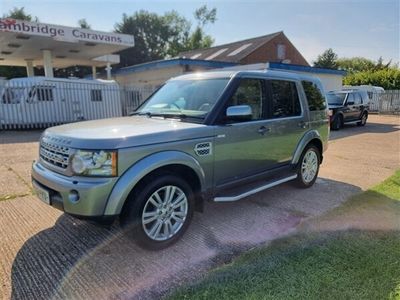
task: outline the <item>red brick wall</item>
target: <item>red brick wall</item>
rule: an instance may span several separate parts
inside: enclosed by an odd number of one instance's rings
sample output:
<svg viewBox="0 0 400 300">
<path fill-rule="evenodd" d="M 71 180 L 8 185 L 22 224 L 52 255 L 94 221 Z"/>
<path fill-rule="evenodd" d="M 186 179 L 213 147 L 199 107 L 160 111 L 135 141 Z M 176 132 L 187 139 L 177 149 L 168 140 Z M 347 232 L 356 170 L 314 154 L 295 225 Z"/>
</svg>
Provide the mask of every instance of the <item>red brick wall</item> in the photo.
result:
<svg viewBox="0 0 400 300">
<path fill-rule="evenodd" d="M 289 59 L 291 64 L 295 64 L 300 65 L 309 66 L 306 60 L 283 33 L 282 33 L 270 41 L 257 49 L 239 62 L 242 64 L 249 64 L 271 62 L 281 62 L 281 59 L 278 58 L 277 48 L 279 44 L 284 44 L 286 49 L 285 54 L 285 59 Z"/>
</svg>

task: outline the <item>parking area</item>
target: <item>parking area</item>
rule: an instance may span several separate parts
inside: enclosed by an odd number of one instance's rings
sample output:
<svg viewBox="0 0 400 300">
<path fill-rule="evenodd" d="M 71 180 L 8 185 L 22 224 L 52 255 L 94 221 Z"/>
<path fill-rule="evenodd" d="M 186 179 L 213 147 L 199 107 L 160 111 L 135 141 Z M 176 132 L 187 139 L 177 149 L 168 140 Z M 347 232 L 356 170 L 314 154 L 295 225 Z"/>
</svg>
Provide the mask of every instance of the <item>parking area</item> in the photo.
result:
<svg viewBox="0 0 400 300">
<path fill-rule="evenodd" d="M 84 221 L 77 220 L 43 204 L 32 195 L 30 183 L 30 164 L 37 156 L 39 131 L 21 132 L 0 132 L 0 299 L 83 298 L 101 299 L 152 298 L 165 294 L 170 288 L 194 279 L 213 266 L 229 261 L 237 254 L 290 233 L 305 219 L 320 215 L 341 204 L 350 196 L 378 183 L 400 168 L 400 117 L 371 115 L 367 127 L 346 126 L 343 130 L 331 133 L 331 139 L 320 173 L 320 177 L 312 188 L 305 190 L 298 190 L 289 183 L 277 187 L 236 203 L 208 203 L 203 214 L 196 213 L 193 223 L 181 241 L 170 248 L 157 252 L 146 251 L 137 247 L 130 238 L 115 225 L 109 229 L 93 225 Z"/>
</svg>

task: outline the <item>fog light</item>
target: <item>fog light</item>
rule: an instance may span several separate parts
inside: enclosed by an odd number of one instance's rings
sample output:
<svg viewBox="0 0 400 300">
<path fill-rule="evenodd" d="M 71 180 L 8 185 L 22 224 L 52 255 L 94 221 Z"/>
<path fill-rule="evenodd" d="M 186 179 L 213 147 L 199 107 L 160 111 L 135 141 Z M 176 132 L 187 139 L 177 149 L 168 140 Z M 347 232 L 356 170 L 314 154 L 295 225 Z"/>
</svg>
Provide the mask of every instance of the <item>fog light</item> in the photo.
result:
<svg viewBox="0 0 400 300">
<path fill-rule="evenodd" d="M 79 194 L 78 191 L 75 190 L 71 190 L 68 196 L 69 201 L 73 203 L 74 203 L 78 202 L 80 197 L 79 198 Z"/>
</svg>

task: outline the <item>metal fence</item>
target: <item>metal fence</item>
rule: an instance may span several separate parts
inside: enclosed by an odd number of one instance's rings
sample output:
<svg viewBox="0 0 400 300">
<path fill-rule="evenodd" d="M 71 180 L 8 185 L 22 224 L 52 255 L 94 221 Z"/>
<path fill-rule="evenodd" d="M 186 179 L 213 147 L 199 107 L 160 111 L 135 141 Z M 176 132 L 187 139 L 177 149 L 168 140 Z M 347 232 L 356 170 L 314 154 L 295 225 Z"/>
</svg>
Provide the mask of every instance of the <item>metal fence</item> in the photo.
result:
<svg viewBox="0 0 400 300">
<path fill-rule="evenodd" d="M 0 129 L 4 130 L 9 129 L 20 129 L 43 128 L 60 124 L 69 123 L 79 121 L 124 116 L 135 110 L 156 88 L 150 87 L 119 86 L 117 83 L 100 81 L 31 78 L 18 80 L 4 81 L 0 82 Z"/>
<path fill-rule="evenodd" d="M 385 114 L 400 114 L 400 90 L 388 90 L 381 93 L 375 93 L 372 98 L 370 102 L 370 111 L 372 112 L 376 112 Z"/>
</svg>

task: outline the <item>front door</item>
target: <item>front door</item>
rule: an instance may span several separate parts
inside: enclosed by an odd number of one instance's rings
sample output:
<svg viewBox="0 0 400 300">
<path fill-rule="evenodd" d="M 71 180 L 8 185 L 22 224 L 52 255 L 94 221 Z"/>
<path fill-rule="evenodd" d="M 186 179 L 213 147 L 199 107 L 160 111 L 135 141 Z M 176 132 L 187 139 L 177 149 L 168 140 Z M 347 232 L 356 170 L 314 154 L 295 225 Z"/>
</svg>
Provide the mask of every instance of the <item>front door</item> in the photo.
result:
<svg viewBox="0 0 400 300">
<path fill-rule="evenodd" d="M 306 121 L 305 111 L 301 106 L 296 81 L 274 80 L 242 79 L 228 106 L 241 105 L 249 105 L 252 109 L 252 116 L 249 120 L 230 122 L 216 127 L 214 175 L 215 186 L 219 186 L 240 179 L 244 179 L 249 176 L 258 174 L 282 166 L 290 164 L 297 145 L 301 138 L 310 126 Z"/>
<path fill-rule="evenodd" d="M 217 186 L 231 181 L 249 176 L 258 171 L 261 171 L 269 167 L 273 162 L 266 159 L 265 142 L 268 131 L 265 106 L 265 89 L 264 80 L 258 79 L 242 79 L 238 87 L 229 101 L 227 106 L 246 105 L 250 106 L 252 110 L 252 116 L 245 120 L 223 121 L 222 124 L 216 127 L 216 134 L 214 152 L 215 163 L 214 164 L 214 179 Z"/>
</svg>

